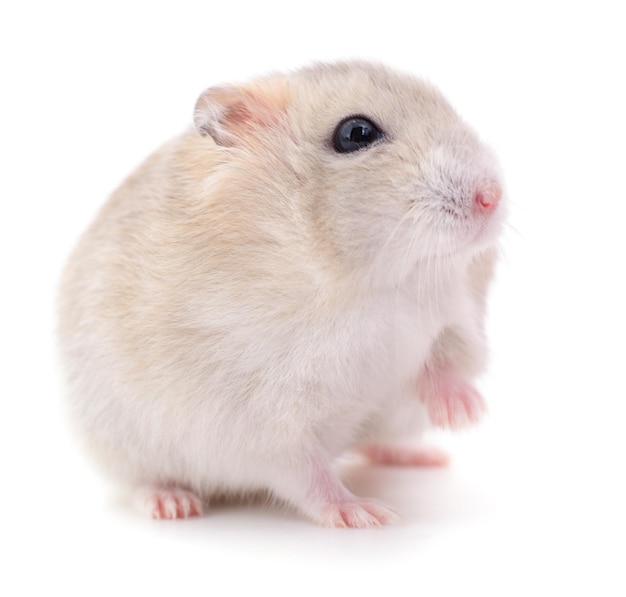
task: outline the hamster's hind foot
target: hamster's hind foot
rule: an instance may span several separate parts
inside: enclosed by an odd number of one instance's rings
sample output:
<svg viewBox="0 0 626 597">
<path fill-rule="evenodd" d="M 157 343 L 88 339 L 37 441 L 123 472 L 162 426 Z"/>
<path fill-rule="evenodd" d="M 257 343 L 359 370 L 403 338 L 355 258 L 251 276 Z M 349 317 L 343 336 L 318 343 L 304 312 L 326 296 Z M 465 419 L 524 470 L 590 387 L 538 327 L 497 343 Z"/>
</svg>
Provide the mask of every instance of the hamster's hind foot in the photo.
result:
<svg viewBox="0 0 626 597">
<path fill-rule="evenodd" d="M 478 422 L 486 410 L 486 406 L 483 397 L 474 386 L 457 373 L 445 370 L 427 371 L 421 375 L 418 388 L 422 399 L 427 407 L 430 419 L 433 424 L 440 427 L 459 428 Z"/>
<path fill-rule="evenodd" d="M 202 502 L 196 495 L 189 491 L 177 488 L 169 487 L 148 487 L 138 492 L 136 499 L 136 503 L 141 510 L 152 519 L 177 519 L 201 516 L 203 512 L 203 507 Z"/>
<path fill-rule="evenodd" d="M 368 459 L 371 464 L 383 466 L 426 467 L 439 467 L 447 465 L 449 461 L 449 455 L 444 451 L 434 447 L 399 445 L 380 443 L 373 443 L 359 448 L 359 453 Z"/>
<path fill-rule="evenodd" d="M 373 500 L 358 498 L 354 496 L 354 501 L 348 501 L 328 504 L 323 507 L 321 513 L 320 521 L 323 526 L 337 528 L 366 528 L 379 527 L 388 524 L 393 524 L 400 521 L 400 517 L 394 512 L 385 506 Z"/>
<path fill-rule="evenodd" d="M 306 485 L 301 483 L 291 484 L 290 491 L 303 492 L 298 496 L 292 495 L 294 499 L 290 500 L 311 518 L 323 526 L 337 528 L 371 528 L 399 522 L 401 518 L 390 509 L 374 500 L 358 497 L 351 493 L 343 484 L 331 466 L 321 458 L 313 458 L 309 463 L 311 467 L 306 474 L 308 481 Z"/>
</svg>

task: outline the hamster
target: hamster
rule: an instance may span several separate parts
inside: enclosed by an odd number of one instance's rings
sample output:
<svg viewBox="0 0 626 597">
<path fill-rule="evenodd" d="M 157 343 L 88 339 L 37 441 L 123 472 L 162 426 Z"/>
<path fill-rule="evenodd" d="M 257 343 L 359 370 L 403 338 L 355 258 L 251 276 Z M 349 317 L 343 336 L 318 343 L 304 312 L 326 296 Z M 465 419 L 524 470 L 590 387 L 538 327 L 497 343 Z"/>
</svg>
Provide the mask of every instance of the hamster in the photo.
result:
<svg viewBox="0 0 626 597">
<path fill-rule="evenodd" d="M 69 413 L 90 452 L 108 474 L 137 492 L 142 506 L 152 518 L 179 518 L 202 514 L 214 496 L 264 492 L 321 525 L 333 527 L 374 527 L 399 519 L 388 506 L 350 493 L 333 469 L 333 459 L 347 451 L 361 452 L 377 464 L 435 464 L 442 455 L 401 441 L 433 425 L 454 428 L 478 421 L 486 406 L 473 381 L 486 368 L 485 308 L 505 215 L 503 184 L 496 158 L 432 85 L 378 64 L 348 61 L 262 77 L 244 84 L 208 88 L 196 102 L 193 127 L 157 151 L 114 192 L 70 257 L 60 287 L 58 338 L 67 381 Z"/>
</svg>

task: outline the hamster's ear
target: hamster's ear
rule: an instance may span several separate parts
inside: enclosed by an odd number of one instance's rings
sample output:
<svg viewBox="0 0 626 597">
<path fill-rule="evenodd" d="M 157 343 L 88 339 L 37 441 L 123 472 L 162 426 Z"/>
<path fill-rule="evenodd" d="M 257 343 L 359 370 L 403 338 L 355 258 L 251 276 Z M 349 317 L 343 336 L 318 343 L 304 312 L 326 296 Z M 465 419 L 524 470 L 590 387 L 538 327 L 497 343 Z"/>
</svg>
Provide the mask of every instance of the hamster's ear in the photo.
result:
<svg viewBox="0 0 626 597">
<path fill-rule="evenodd" d="M 237 145 L 240 140 L 253 133 L 255 129 L 270 127 L 278 123 L 287 105 L 287 85 L 281 81 L 268 81 L 263 84 L 250 85 L 245 87 L 233 86 L 215 87 L 207 89 L 197 100 L 194 113 L 195 129 L 203 136 L 210 135 L 218 145 L 228 146 Z"/>
</svg>

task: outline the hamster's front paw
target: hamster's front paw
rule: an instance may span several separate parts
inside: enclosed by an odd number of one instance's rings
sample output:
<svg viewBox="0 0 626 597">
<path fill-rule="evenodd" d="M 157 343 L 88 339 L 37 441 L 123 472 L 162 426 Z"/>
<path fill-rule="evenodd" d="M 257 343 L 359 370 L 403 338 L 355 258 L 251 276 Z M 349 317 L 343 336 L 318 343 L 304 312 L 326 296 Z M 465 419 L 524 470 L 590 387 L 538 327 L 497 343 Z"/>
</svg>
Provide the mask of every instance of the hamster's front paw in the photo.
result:
<svg viewBox="0 0 626 597">
<path fill-rule="evenodd" d="M 168 519 L 187 518 L 195 516 L 201 516 L 203 511 L 202 501 L 196 495 L 189 491 L 176 488 L 171 488 L 149 487 L 139 492 L 137 498 L 137 504 L 151 519 Z"/>
<path fill-rule="evenodd" d="M 422 400 L 426 404 L 431 422 L 435 425 L 441 427 L 460 428 L 477 422 L 486 410 L 486 405 L 482 396 L 474 386 L 458 374 L 445 370 L 428 371 L 423 373 L 418 383 L 418 388 Z"/>
</svg>

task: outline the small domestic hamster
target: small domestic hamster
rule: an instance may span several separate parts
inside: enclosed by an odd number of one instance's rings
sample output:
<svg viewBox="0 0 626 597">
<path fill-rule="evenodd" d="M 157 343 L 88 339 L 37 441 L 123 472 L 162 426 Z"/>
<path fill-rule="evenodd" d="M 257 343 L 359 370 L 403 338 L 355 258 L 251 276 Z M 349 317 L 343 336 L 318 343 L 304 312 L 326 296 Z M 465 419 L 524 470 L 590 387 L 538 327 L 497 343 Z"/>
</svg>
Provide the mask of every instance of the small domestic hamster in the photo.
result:
<svg viewBox="0 0 626 597">
<path fill-rule="evenodd" d="M 265 492 L 324 526 L 371 527 L 394 521 L 398 515 L 381 503 L 354 495 L 341 483 L 332 462 L 345 451 L 357 451 L 379 464 L 427 464 L 439 461 L 440 455 L 400 441 L 420 434 L 427 426 L 458 427 L 478 420 L 485 406 L 472 381 L 486 368 L 485 307 L 505 211 L 503 186 L 496 158 L 432 85 L 379 64 L 351 61 L 310 66 L 292 73 L 267 75 L 248 83 L 210 87 L 195 104 L 194 127 L 160 148 L 113 193 L 71 255 L 62 279 L 59 303 L 59 344 L 66 375 L 70 415 L 90 451 L 109 474 L 137 491 L 146 512 L 155 519 L 200 515 L 214 496 Z"/>
</svg>

